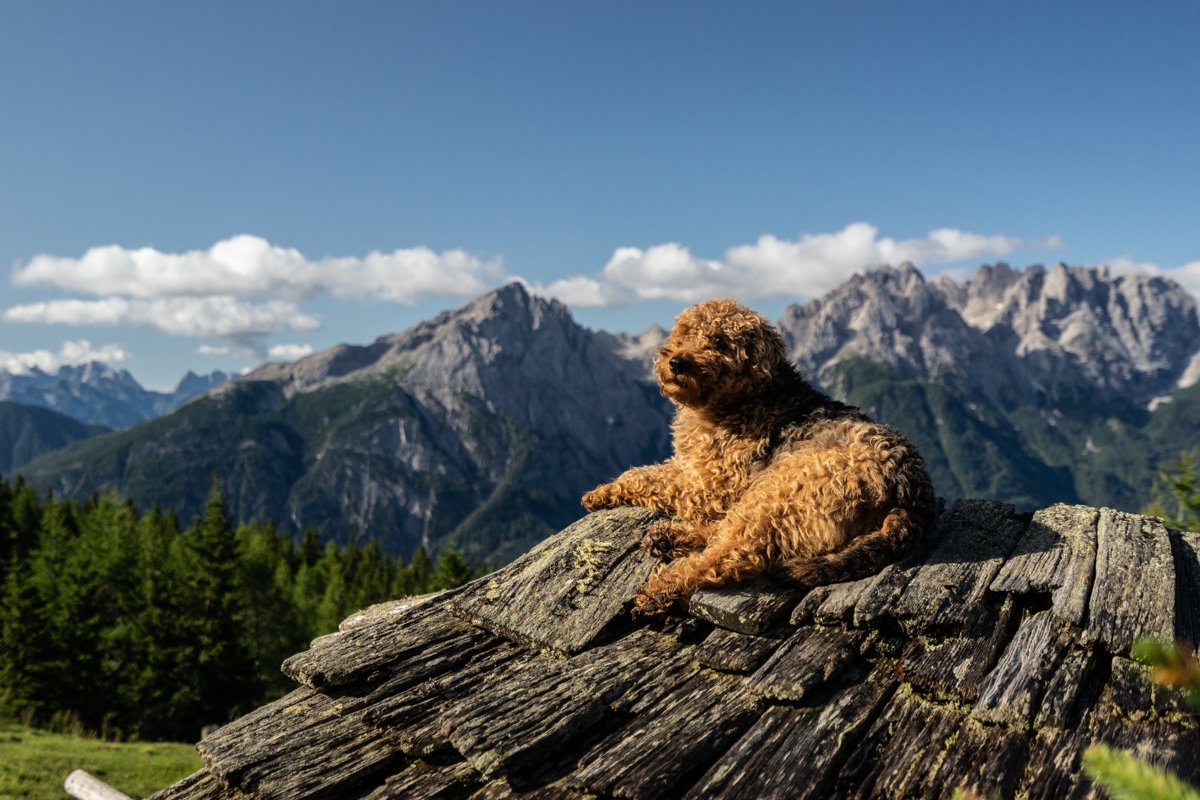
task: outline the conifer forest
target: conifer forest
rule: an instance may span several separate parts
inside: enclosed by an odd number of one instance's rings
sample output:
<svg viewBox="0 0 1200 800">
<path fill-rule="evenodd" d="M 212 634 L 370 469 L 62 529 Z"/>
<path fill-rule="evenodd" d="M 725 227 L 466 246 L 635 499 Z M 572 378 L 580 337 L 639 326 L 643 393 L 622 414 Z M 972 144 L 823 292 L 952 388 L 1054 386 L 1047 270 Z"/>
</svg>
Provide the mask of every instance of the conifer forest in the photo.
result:
<svg viewBox="0 0 1200 800">
<path fill-rule="evenodd" d="M 318 531 L 309 529 L 298 541 L 269 522 L 233 526 L 222 486 L 215 477 L 202 515 L 184 523 L 170 510 L 140 511 L 116 494 L 93 495 L 82 502 L 41 496 L 19 477 L 11 481 L 0 478 L 0 581 L 4 596 L 0 617 L 0 713 L 37 725 L 81 727 L 109 737 L 195 741 L 204 725 L 223 723 L 283 693 L 290 686 L 279 670 L 280 663 L 359 608 L 396 596 L 418 594 L 458 585 L 478 574 L 456 549 L 445 548 L 433 559 L 421 548 L 409 562 L 382 552 L 376 540 L 321 544 Z"/>
</svg>

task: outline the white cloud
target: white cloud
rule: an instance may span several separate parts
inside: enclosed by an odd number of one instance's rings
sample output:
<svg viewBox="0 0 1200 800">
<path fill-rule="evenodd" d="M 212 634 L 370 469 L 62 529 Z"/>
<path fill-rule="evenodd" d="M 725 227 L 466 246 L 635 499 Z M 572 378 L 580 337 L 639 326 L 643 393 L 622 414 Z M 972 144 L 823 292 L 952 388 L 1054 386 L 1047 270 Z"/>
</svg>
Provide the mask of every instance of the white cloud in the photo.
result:
<svg viewBox="0 0 1200 800">
<path fill-rule="evenodd" d="M 130 356 L 120 345 L 112 344 L 95 347 L 87 340 L 70 340 L 64 342 L 57 353 L 44 349 L 23 353 L 0 350 L 0 371 L 16 374 L 26 374 L 35 369 L 54 374 L 61 366 L 84 364 L 95 361 L 106 363 L 122 362 Z"/>
<path fill-rule="evenodd" d="M 1107 265 L 1115 274 L 1132 274 L 1155 275 L 1167 277 L 1177 282 L 1195 297 L 1200 298 L 1200 261 L 1195 261 L 1173 268 L 1164 268 L 1152 262 L 1138 261 L 1128 256 L 1121 256 L 1107 261 Z"/>
<path fill-rule="evenodd" d="M 557 299 L 568 305 L 576 307 L 598 307 L 616 305 L 636 299 L 632 294 L 620 288 L 586 276 L 572 276 L 547 284 L 527 283 L 528 288 L 534 293 Z"/>
<path fill-rule="evenodd" d="M 293 361 L 304 357 L 310 355 L 314 352 L 314 348 L 308 344 L 287 343 L 274 345 L 270 347 L 267 354 L 270 358 L 288 361 Z"/>
<path fill-rule="evenodd" d="M 427 295 L 474 296 L 504 276 L 499 260 L 486 260 L 459 249 L 436 252 L 424 246 L 369 254 L 364 257 L 343 257 L 309 260 L 299 250 L 273 245 L 261 237 L 244 234 L 217 242 L 210 249 L 171 254 L 148 247 L 129 249 L 114 245 L 91 248 L 80 259 L 40 255 L 14 270 L 13 281 L 18 286 L 46 285 L 102 297 L 123 296 L 148 299 L 217 296 L 247 297 L 276 295 L 296 299 L 326 294 L 344 298 L 375 299 L 411 303 Z"/>
<path fill-rule="evenodd" d="M 989 236 L 948 228 L 934 229 L 925 238 L 902 240 L 879 236 L 877 227 L 858 221 L 834 233 L 806 234 L 793 241 L 764 234 L 755 243 L 731 247 L 721 261 L 696 258 L 686 247 L 672 242 L 647 248 L 618 247 L 598 278 L 573 276 L 536 289 L 576 306 L 605 306 L 633 300 L 668 299 L 689 302 L 727 293 L 746 299 L 770 297 L 813 297 L 834 288 L 856 273 L 886 265 L 898 265 L 907 261 L 922 267 L 1005 256 L 1022 247 L 1061 248 L 1059 237 L 1028 243 L 1010 236 Z"/>
<path fill-rule="evenodd" d="M 303 312 L 292 302 L 281 300 L 273 300 L 258 304 L 247 303 L 227 296 L 193 298 L 135 299 L 116 297 L 94 300 L 62 299 L 15 306 L 4 311 L 0 318 L 7 322 L 101 326 L 149 326 L 171 335 L 204 337 L 222 339 L 257 352 L 262 352 L 260 339 L 281 329 L 312 330 L 320 326 L 318 318 Z"/>
<path fill-rule="evenodd" d="M 234 352 L 232 347 L 226 346 L 217 346 L 205 344 L 197 347 L 195 352 L 200 355 L 208 357 L 222 357 L 230 355 Z"/>
</svg>

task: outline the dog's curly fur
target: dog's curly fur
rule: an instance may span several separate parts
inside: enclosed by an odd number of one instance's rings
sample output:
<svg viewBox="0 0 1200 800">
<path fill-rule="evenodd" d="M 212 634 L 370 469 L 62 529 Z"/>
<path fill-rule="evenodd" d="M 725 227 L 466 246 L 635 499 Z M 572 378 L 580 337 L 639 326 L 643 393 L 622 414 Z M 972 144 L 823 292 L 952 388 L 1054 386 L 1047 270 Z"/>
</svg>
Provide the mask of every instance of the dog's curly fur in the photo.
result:
<svg viewBox="0 0 1200 800">
<path fill-rule="evenodd" d="M 715 299 L 684 310 L 653 365 L 663 393 L 677 405 L 673 426 L 674 455 L 662 464 L 635 468 L 585 494 L 582 501 L 588 510 L 628 505 L 645 506 L 669 517 L 652 525 L 642 544 L 656 556 L 674 561 L 659 566 L 639 592 L 634 603 L 642 613 L 662 612 L 675 603 L 684 604 L 696 590 L 769 574 L 807 587 L 868 574 L 917 544 L 936 521 L 937 503 L 931 482 L 915 447 L 897 429 L 874 422 L 857 409 L 830 399 L 806 383 L 787 360 L 783 338 L 761 315 L 728 299 Z"/>
</svg>

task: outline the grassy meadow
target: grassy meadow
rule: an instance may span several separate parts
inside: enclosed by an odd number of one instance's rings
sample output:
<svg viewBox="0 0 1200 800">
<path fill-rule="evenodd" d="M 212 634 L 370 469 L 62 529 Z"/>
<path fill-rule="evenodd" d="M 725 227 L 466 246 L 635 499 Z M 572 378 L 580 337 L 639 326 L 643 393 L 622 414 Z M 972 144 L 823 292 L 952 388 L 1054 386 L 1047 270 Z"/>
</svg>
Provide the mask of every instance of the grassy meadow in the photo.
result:
<svg viewBox="0 0 1200 800">
<path fill-rule="evenodd" d="M 0 720 L 0 798 L 7 800 L 57 800 L 69 797 L 62 787 L 67 775 L 76 769 L 83 769 L 134 798 L 142 798 L 192 773 L 202 766 L 193 745 L 174 743 L 121 743 L 30 728 L 12 721 Z"/>
</svg>

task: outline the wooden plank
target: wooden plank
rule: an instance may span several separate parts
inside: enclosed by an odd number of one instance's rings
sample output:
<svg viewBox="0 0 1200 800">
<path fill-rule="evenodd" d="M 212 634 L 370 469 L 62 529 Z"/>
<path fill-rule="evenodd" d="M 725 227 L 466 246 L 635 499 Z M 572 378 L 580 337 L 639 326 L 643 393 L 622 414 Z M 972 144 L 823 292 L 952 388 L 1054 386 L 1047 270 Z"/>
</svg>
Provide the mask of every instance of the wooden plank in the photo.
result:
<svg viewBox="0 0 1200 800">
<path fill-rule="evenodd" d="M 841 622 L 853 622 L 855 610 L 864 593 L 875 583 L 878 573 L 861 579 L 831 585 L 820 603 L 813 611 L 813 618 L 817 623 L 830 625 Z"/>
<path fill-rule="evenodd" d="M 1007 557 L 1026 527 L 1010 505 L 986 501 L 964 500 L 956 503 L 941 519 L 940 540 L 890 609 L 890 615 L 901 622 L 912 633 L 941 632 L 959 632 L 970 627 L 980 613 L 988 589 Z"/>
<path fill-rule="evenodd" d="M 949 743 L 953 741 L 965 719 L 965 713 L 955 708 L 932 704 L 914 695 L 908 687 L 902 686 L 891 698 L 840 770 L 833 790 L 826 796 L 871 798 L 882 797 L 922 797 L 928 794 L 921 790 L 927 778 L 934 773 Z"/>
<path fill-rule="evenodd" d="M 403 679 L 400 691 L 390 682 L 381 683 L 365 700 L 364 723 L 387 729 L 391 737 L 407 755 L 422 757 L 449 746 L 449 742 L 442 730 L 439 713 L 456 701 L 478 691 L 480 686 L 500 679 L 510 670 L 519 668 L 533 660 L 535 655 L 504 642 L 462 668 L 415 685 Z"/>
<path fill-rule="evenodd" d="M 755 696 L 747 690 L 743 679 L 701 670 L 665 696 L 657 705 L 593 747 L 580 760 L 580 768 L 564 780 L 569 784 L 594 793 L 643 800 L 653 800 L 677 789 L 677 784 L 689 771 L 712 761 L 758 718 Z"/>
<path fill-rule="evenodd" d="M 214 774 L 236 778 L 243 764 L 251 763 L 254 755 L 267 750 L 274 738 L 286 739 L 307 724 L 329 706 L 330 701 L 315 690 L 303 687 L 222 727 L 199 742 L 196 747 L 202 759 Z M 221 769 L 211 769 L 218 764 Z"/>
<path fill-rule="evenodd" d="M 883 665 L 859 682 L 835 692 L 819 704 L 804 707 L 780 706 L 770 707 L 743 736 L 739 738 L 685 795 L 686 800 L 701 800 L 718 797 L 730 800 L 803 800 L 828 797 L 830 786 L 850 754 L 858 748 L 859 741 L 896 687 L 892 665 Z"/>
<path fill-rule="evenodd" d="M 749 685 L 756 692 L 771 699 L 798 701 L 859 659 L 859 647 L 865 635 L 857 631 L 846 631 L 840 628 L 809 627 L 797 630 L 749 679 Z"/>
<path fill-rule="evenodd" d="M 642 629 L 614 643 L 592 649 L 571 659 L 544 657 L 525 662 L 488 682 L 487 690 L 466 695 L 440 714 L 442 732 L 449 741 L 480 772 L 489 777 L 502 774 L 551 755 L 570 740 L 600 721 L 610 704 L 635 683 L 670 682 L 674 674 L 663 667 L 681 649 L 671 638 Z"/>
<path fill-rule="evenodd" d="M 1176 574 L 1176 592 L 1175 599 L 1176 609 L 1175 640 L 1200 645 L 1200 533 L 1194 532 L 1169 531 Z"/>
<path fill-rule="evenodd" d="M 506 779 L 501 778 L 490 782 L 470 796 L 469 800 L 595 800 L 595 796 L 566 785 L 561 781 L 546 785 L 537 787 L 528 791 L 517 791 L 510 785 Z"/>
<path fill-rule="evenodd" d="M 282 665 L 283 672 L 297 682 L 318 688 L 378 680 L 385 675 L 393 675 L 398 671 L 411 673 L 413 683 L 459 666 L 481 649 L 492 645 L 491 636 L 452 615 L 440 604 L 425 604 L 406 614 L 381 617 L 315 640 L 308 651 L 291 656 Z"/>
<path fill-rule="evenodd" d="M 978 721 L 1025 727 L 1030 726 L 1055 672 L 1074 643 L 1076 636 L 1048 609 L 1032 615 L 1023 621 L 999 661 L 984 679 L 979 698 L 971 711 L 971 716 Z"/>
<path fill-rule="evenodd" d="M 225 786 L 206 769 L 202 769 L 185 778 L 147 797 L 146 800 L 242 800 L 247 795 Z"/>
<path fill-rule="evenodd" d="M 700 591 L 691 596 L 688 609 L 692 615 L 729 630 L 747 634 L 759 634 L 781 619 L 785 618 L 798 602 L 801 594 L 798 590 L 778 585 L 766 580 L 759 580 L 744 584 Z"/>
<path fill-rule="evenodd" d="M 1096 572 L 1089 610 L 1085 637 L 1088 642 L 1099 642 L 1109 653 L 1126 654 L 1133 641 L 1142 636 L 1171 638 L 1175 631 L 1175 574 L 1171 544 L 1167 531 L 1157 519 L 1102 508 L 1099 515 Z"/>
<path fill-rule="evenodd" d="M 795 607 L 792 612 L 789 619 L 790 625 L 799 626 L 813 621 L 817 610 L 832 591 L 832 585 L 825 585 L 815 587 L 809 591 Z"/>
<path fill-rule="evenodd" d="M 1013 798 L 1017 792 L 1029 746 L 1026 734 L 1022 731 L 1010 730 L 1000 726 L 982 725 L 971 719 L 966 719 L 951 742 L 947 742 L 944 757 L 933 771 L 922 781 L 919 796 L 937 796 L 948 797 L 956 790 L 961 789 L 981 798 Z"/>
<path fill-rule="evenodd" d="M 1093 669 L 1096 663 L 1095 653 L 1091 648 L 1083 649 L 1075 647 L 1068 651 L 1063 660 L 1049 680 L 1034 724 L 1038 729 L 1050 726 L 1065 728 L 1076 724 L 1079 704 L 1093 676 Z"/>
<path fill-rule="evenodd" d="M 1033 740 L 1019 790 L 1019 796 L 1033 800 L 1054 800 L 1065 797 L 1087 797 L 1100 799 L 1108 797 L 1083 775 L 1080 764 L 1082 754 L 1090 745 L 1102 743 L 1119 750 L 1133 751 L 1141 760 L 1167 768 L 1192 785 L 1200 783 L 1200 760 L 1195 757 L 1200 751 L 1200 733 L 1193 727 L 1161 722 L 1136 722 L 1099 711 L 1092 711 L 1073 729 L 1048 728 L 1038 731 Z"/>
<path fill-rule="evenodd" d="M 991 585 L 991 591 L 1017 593 L 1052 592 L 1053 611 L 1062 619 L 1077 626 L 1084 624 L 1095 569 L 1098 511 L 1092 507 L 1057 504 L 1037 511 L 1010 558 L 1006 562 Z"/>
<path fill-rule="evenodd" d="M 891 607 L 902 594 L 918 571 L 922 562 L 914 558 L 887 565 L 872 579 L 859 598 L 853 613 L 853 624 L 857 627 L 868 627 L 876 624 L 887 615 Z"/>
<path fill-rule="evenodd" d="M 645 509 L 621 508 L 591 513 L 559 534 L 549 538 L 510 565 L 469 585 L 449 601 L 450 607 L 473 624 L 522 643 L 571 655 L 586 649 L 621 613 L 658 562 L 643 552 L 640 543 L 646 527 L 655 517 Z"/>
<path fill-rule="evenodd" d="M 702 665 L 725 672 L 748 673 L 760 667 L 783 642 L 779 639 L 738 633 L 721 628 L 714 628 L 702 643 L 696 648 L 696 658 Z"/>
<path fill-rule="evenodd" d="M 302 689 L 274 707 L 270 715 L 257 717 L 252 725 L 227 726 L 201 742 L 197 747 L 209 770 L 224 783 L 260 798 L 289 798 L 300 800 L 316 796 L 346 794 L 344 787 L 361 785 L 381 776 L 404 759 L 404 754 L 386 733 L 364 722 L 362 697 L 348 694 L 328 695 Z"/>
<path fill-rule="evenodd" d="M 361 800 L 411 800 L 416 797 L 425 800 L 447 800 L 461 797 L 478 783 L 478 774 L 465 762 L 459 762 L 446 766 L 435 766 L 422 762 L 417 762 L 390 777 L 380 786 L 361 798 Z"/>
<path fill-rule="evenodd" d="M 985 677 L 993 668 L 1015 630 L 1017 611 L 1011 597 L 1000 604 L 989 604 L 990 610 L 966 636 L 943 639 L 919 637 L 910 640 L 901 655 L 898 669 L 904 680 L 918 689 L 923 695 L 934 699 L 973 704 L 979 697 Z"/>
<path fill-rule="evenodd" d="M 1112 661 L 1111 679 L 1112 685 L 1112 699 L 1114 706 L 1131 719 L 1138 720 L 1175 718 L 1192 712 L 1183 690 L 1158 684 L 1153 681 L 1151 668 L 1120 656 L 1113 656 Z"/>
</svg>

